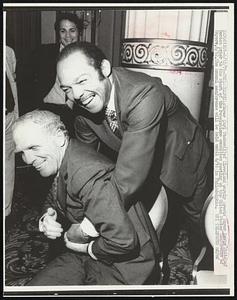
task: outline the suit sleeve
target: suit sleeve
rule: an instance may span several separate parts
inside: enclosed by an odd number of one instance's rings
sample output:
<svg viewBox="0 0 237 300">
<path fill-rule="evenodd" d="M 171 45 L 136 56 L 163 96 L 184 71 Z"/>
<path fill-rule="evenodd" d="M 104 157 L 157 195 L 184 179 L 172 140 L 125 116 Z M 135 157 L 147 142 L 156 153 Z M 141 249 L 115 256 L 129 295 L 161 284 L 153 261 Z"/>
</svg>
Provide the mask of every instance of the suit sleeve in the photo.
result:
<svg viewBox="0 0 237 300">
<path fill-rule="evenodd" d="M 64 92 L 60 87 L 60 83 L 58 77 L 56 77 L 56 80 L 53 86 L 47 95 L 44 97 L 43 102 L 46 103 L 63 104 L 61 105 L 65 104 L 66 100 L 66 97 Z"/>
<path fill-rule="evenodd" d="M 75 119 L 74 127 L 75 131 L 75 134 L 76 138 L 89 146 L 90 146 L 95 149 L 98 149 L 99 144 L 99 140 L 95 133 L 93 132 L 87 124 L 83 117 L 79 115 Z"/>
<path fill-rule="evenodd" d="M 164 109 L 164 98 L 165 98 L 163 86 L 158 84 L 151 83 L 147 85 L 141 85 L 131 86 L 131 92 L 126 95 L 127 99 L 123 100 L 131 104 L 127 106 L 127 128 L 123 134 L 122 142 L 118 156 L 115 169 L 111 178 L 111 184 L 116 187 L 127 211 L 132 203 L 137 200 L 137 193 L 145 182 L 149 174 L 156 155 L 160 156 L 159 159 L 162 159 L 162 153 L 157 153 L 156 148 L 157 144 L 162 143 L 163 146 L 165 143 L 158 140 Z M 76 137 L 84 142 L 93 145 L 98 138 L 83 118 L 77 117 L 75 125 Z"/>
<path fill-rule="evenodd" d="M 134 200 L 136 201 L 136 194 L 145 182 L 154 163 L 154 159 L 156 154 L 162 156 L 162 153 L 157 153 L 156 148 L 157 144 L 164 143 L 158 140 L 161 126 L 161 122 L 164 111 L 164 94 L 153 84 L 137 91 L 137 88 L 133 88 L 138 92 L 134 92 L 130 97 L 134 99 L 128 109 L 128 114 L 127 118 L 128 122 L 128 126 L 126 131 L 124 131 L 121 147 L 119 152 L 115 170 L 114 171 L 111 178 L 111 182 L 116 186 L 124 203 L 126 209 L 128 210 Z"/>
<path fill-rule="evenodd" d="M 16 118 L 20 117 L 19 116 L 19 112 L 18 95 L 17 87 L 16 68 L 16 62 L 17 64 L 15 53 L 13 49 L 8 46 L 6 46 L 6 71 L 10 84 L 14 99 L 15 104 L 14 109 L 14 113 Z"/>
<path fill-rule="evenodd" d="M 99 237 L 96 238 L 92 246 L 92 251 L 98 260 L 102 261 L 108 264 L 121 261 L 126 261 L 137 256 L 139 253 L 139 244 L 137 234 L 132 223 L 123 206 L 116 188 L 110 183 L 108 175 L 110 171 L 95 163 L 93 166 L 88 166 L 82 170 L 77 171 L 72 180 L 71 191 L 74 195 L 77 194 L 78 201 L 82 199 L 84 207 L 84 214 L 91 222 L 99 233 Z"/>
</svg>

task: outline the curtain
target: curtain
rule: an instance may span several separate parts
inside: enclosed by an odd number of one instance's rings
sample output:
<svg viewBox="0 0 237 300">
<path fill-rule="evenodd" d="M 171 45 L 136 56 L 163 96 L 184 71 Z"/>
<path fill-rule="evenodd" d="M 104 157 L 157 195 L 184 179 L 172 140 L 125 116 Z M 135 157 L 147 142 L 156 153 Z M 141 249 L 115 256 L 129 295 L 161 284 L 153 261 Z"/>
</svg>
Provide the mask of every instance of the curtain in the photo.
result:
<svg viewBox="0 0 237 300">
<path fill-rule="evenodd" d="M 41 12 L 38 10 L 22 10 L 18 9 L 19 10 L 15 11 L 10 10 L 6 12 L 6 39 L 8 44 L 14 49 L 16 54 L 19 58 L 25 55 L 36 48 L 36 47 L 40 45 L 41 37 Z"/>
<path fill-rule="evenodd" d="M 7 10 L 6 15 L 6 43 L 15 50 L 16 58 L 17 62 L 16 67 L 16 77 L 18 94 L 19 110 L 20 115 L 24 113 L 33 109 L 34 107 L 33 102 L 34 104 L 32 85 L 32 80 L 31 59 L 30 61 L 31 53 L 41 44 L 41 12 L 38 10 L 26 10 L 17 9 L 13 10 Z"/>
</svg>

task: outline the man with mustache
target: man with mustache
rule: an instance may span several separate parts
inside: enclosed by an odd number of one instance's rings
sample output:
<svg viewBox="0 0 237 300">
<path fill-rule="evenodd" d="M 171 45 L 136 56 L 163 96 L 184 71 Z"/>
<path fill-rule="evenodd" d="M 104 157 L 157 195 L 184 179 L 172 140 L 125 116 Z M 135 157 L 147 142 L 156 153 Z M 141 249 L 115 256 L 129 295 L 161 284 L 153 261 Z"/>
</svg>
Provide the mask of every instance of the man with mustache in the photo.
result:
<svg viewBox="0 0 237 300">
<path fill-rule="evenodd" d="M 160 252 L 157 237 L 149 217 L 138 198 L 126 213 L 116 186 L 109 184 L 113 173 L 114 164 L 102 155 L 87 145 L 75 139 L 69 139 L 68 132 L 58 116 L 51 112 L 36 110 L 20 117 L 13 126 L 13 137 L 16 147 L 15 151 L 22 154 L 22 158 L 26 163 L 32 165 L 44 177 L 55 175 L 58 181 L 57 188 L 57 198 L 50 203 L 46 203 L 44 208 L 45 212 L 41 218 L 39 224 L 40 230 L 50 239 L 60 238 L 65 230 L 59 220 L 59 216 L 68 222 L 69 226 L 64 234 L 65 244 L 69 249 L 50 262 L 48 266 L 37 274 L 28 284 L 29 286 L 61 285 L 151 284 L 157 282 L 160 276 L 159 261 Z"/>
<path fill-rule="evenodd" d="M 169 202 L 169 211 L 167 221 L 161 237 L 161 243 L 167 255 L 174 244 L 174 240 L 170 239 L 173 234 L 176 238 L 179 228 L 176 223 L 179 217 L 179 209 L 185 216 L 189 232 L 190 248 L 193 259 L 197 257 L 201 248 L 201 239 L 199 225 L 200 214 L 205 200 L 208 196 L 209 190 L 207 183 L 207 164 L 209 157 L 209 149 L 200 126 L 185 106 L 167 86 L 163 85 L 161 79 L 152 77 L 140 72 L 135 72 L 122 68 L 113 68 L 101 50 L 93 44 L 84 42 L 77 42 L 65 47 L 60 54 L 57 66 L 57 72 L 61 87 L 69 100 L 74 103 L 74 109 L 80 106 L 80 112 L 75 121 L 76 138 L 101 151 L 106 148 L 106 154 L 115 157 L 116 165 L 110 180 L 112 185 L 116 187 L 126 209 L 130 207 L 138 195 L 142 196 L 145 204 L 148 208 L 153 197 L 152 193 L 157 193 L 161 184 L 165 187 Z"/>
</svg>

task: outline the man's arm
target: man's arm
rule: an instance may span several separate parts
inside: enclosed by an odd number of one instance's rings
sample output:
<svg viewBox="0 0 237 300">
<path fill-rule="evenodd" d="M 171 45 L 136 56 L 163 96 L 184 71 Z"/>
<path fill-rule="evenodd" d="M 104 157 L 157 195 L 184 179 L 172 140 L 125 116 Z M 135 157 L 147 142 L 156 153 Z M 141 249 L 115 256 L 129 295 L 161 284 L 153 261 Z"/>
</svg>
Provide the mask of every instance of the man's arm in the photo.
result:
<svg viewBox="0 0 237 300">
<path fill-rule="evenodd" d="M 8 46 L 6 46 L 6 70 L 7 76 L 9 80 L 10 84 L 14 99 L 15 106 L 14 107 L 14 112 L 17 119 L 19 116 L 19 112 L 18 95 L 16 79 L 16 58 L 14 50 Z"/>
<path fill-rule="evenodd" d="M 92 257 L 105 262 L 106 263 L 111 263 L 121 261 L 125 261 L 135 257 L 139 254 L 139 243 L 137 234 L 133 225 L 123 206 L 116 188 L 108 181 L 110 170 L 104 166 L 93 161 L 93 164 L 91 164 L 85 168 L 81 168 L 73 177 L 71 184 L 73 190 L 69 191 L 75 195 L 77 189 L 81 191 L 78 194 L 78 198 L 83 200 L 83 204 L 85 208 L 85 212 L 84 213 L 87 219 L 92 223 L 99 235 L 91 244 L 91 253 L 89 253 Z M 81 188 L 81 178 L 85 184 Z"/>
<path fill-rule="evenodd" d="M 148 86 L 141 86 L 139 91 L 137 86 L 133 88 L 131 92 L 127 96 L 128 100 L 131 104 L 127 109 L 127 118 L 128 126 L 126 130 L 124 131 L 122 141 L 115 168 L 111 178 L 111 184 L 116 187 L 127 210 L 133 201 L 137 199 L 136 193 L 146 180 L 153 164 L 156 152 L 156 145 L 160 143 L 164 144 L 164 142 L 160 140 L 158 141 L 162 119 L 164 112 L 164 93 L 161 85 L 161 89 L 159 89 L 159 85 L 151 84 Z M 93 143 L 96 139 L 95 133 L 90 129 L 85 120 L 81 116 L 80 121 L 75 123 L 76 137 L 87 143 Z M 162 161 L 162 153 L 158 153 Z"/>
<path fill-rule="evenodd" d="M 127 118 L 128 126 L 123 135 L 122 142 L 118 155 L 116 166 L 111 178 L 111 182 L 116 186 L 119 191 L 121 198 L 124 204 L 127 211 L 131 205 L 137 198 L 137 193 L 147 179 L 152 167 L 154 163 L 155 156 L 160 155 L 162 160 L 162 152 L 157 153 L 157 145 L 160 144 L 164 145 L 164 140 L 159 140 L 162 119 L 165 109 L 163 92 L 158 90 L 158 86 L 150 84 L 152 85 L 144 87 L 139 90 L 135 89 L 128 97 L 133 98 L 131 105 L 128 109 Z"/>
<path fill-rule="evenodd" d="M 90 129 L 85 120 L 82 116 L 78 115 L 75 119 L 74 126 L 75 134 L 76 138 L 91 147 L 97 150 L 99 145 L 99 139 L 94 132 Z"/>
</svg>

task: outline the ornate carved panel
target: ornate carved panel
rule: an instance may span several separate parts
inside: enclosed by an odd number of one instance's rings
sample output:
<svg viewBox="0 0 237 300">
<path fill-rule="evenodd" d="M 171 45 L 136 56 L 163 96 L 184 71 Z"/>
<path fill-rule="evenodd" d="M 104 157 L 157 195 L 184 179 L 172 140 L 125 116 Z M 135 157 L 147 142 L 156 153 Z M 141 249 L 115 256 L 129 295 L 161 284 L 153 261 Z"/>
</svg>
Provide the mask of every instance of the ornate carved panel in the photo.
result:
<svg viewBox="0 0 237 300">
<path fill-rule="evenodd" d="M 169 69 L 170 70 L 199 71 L 203 71 L 206 67 L 208 58 L 207 45 L 203 43 L 197 42 L 188 41 L 184 41 L 165 39 L 142 39 L 126 39 L 122 41 L 121 62 L 122 66 L 126 67 L 135 68 Z"/>
</svg>

